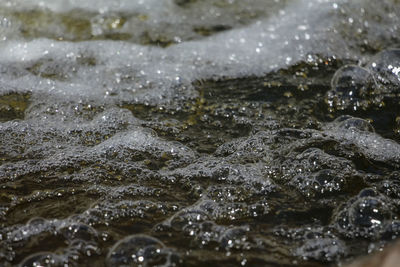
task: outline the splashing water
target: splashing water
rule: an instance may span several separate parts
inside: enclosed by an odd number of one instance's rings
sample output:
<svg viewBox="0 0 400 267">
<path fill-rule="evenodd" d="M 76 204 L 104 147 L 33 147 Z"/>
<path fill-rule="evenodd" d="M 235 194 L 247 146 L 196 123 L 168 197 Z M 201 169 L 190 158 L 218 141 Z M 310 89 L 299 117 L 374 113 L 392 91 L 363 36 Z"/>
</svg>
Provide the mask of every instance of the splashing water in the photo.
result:
<svg viewBox="0 0 400 267">
<path fill-rule="evenodd" d="M 18 0 L 0 2 L 0 266 L 43 266 L 246 266 L 284 265 L 319 266 L 342 263 L 381 248 L 399 236 L 400 166 L 400 49 L 400 3 L 395 0 L 373 1 L 283 0 L 266 1 L 208 0 L 91 1 L 59 0 L 55 1 Z"/>
</svg>

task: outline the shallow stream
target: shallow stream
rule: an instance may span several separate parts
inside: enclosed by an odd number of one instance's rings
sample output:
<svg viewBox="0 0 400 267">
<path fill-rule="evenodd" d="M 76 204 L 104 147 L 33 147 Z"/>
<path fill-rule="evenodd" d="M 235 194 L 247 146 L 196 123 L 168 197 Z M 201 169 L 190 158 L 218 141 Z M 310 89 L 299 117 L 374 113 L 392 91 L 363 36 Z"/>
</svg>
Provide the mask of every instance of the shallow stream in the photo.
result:
<svg viewBox="0 0 400 267">
<path fill-rule="evenodd" d="M 400 236 L 400 0 L 337 0 L 112 0 L 1 0 L 0 5 L 0 266 L 336 266 L 380 249 Z"/>
</svg>

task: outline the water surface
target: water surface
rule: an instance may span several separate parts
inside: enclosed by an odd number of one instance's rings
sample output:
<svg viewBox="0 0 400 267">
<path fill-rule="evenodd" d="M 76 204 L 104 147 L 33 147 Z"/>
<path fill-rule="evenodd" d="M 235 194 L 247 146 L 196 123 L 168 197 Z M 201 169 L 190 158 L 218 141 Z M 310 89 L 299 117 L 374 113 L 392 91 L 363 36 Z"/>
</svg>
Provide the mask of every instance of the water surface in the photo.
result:
<svg viewBox="0 0 400 267">
<path fill-rule="evenodd" d="M 285 0 L 220 0 L 54 1 L 19 0 L 0 2 L 0 266 L 222 266 L 317 266 L 336 265 L 380 249 L 397 238 L 400 230 L 399 212 L 400 190 L 400 39 L 400 4 L 398 0 L 371 1 Z"/>
</svg>

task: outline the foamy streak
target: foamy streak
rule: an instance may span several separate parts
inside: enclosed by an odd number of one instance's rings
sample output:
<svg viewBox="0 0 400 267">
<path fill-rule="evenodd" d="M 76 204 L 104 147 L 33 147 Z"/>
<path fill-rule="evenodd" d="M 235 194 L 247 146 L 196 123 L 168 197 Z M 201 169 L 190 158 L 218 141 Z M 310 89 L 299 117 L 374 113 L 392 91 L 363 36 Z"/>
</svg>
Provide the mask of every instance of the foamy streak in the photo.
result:
<svg viewBox="0 0 400 267">
<path fill-rule="evenodd" d="M 28 42 L 8 41 L 2 45 L 0 60 L 3 64 L 15 65 L 19 67 L 48 58 L 59 64 L 68 64 L 80 69 L 63 81 L 48 80 L 30 75 L 16 78 L 7 74 L 2 76 L 2 82 L 14 87 L 38 91 L 53 91 L 63 95 L 68 94 L 100 98 L 108 97 L 107 92 L 111 91 L 115 92 L 125 99 L 128 97 L 139 102 L 148 101 L 168 101 L 177 95 L 184 98 L 197 94 L 189 88 L 192 81 L 201 79 L 261 75 L 307 59 L 308 54 L 336 55 L 340 58 L 359 57 L 358 52 L 352 51 L 348 44 L 335 31 L 339 24 L 339 11 L 340 3 L 334 5 L 329 0 L 309 1 L 303 0 L 289 5 L 281 13 L 266 20 L 258 22 L 246 28 L 232 30 L 203 40 L 182 43 L 165 49 L 154 47 L 147 47 L 124 42 L 108 41 L 96 41 L 73 43 L 41 39 Z M 75 59 L 78 54 L 93 56 L 96 61 L 96 66 L 78 66 Z M 85 8 L 86 4 L 76 1 L 69 1 L 71 7 Z M 65 1 L 57 1 L 47 7 L 58 9 Z M 129 76 L 129 81 L 125 82 L 121 81 L 121 75 Z M 185 89 L 177 92 L 177 87 Z"/>
<path fill-rule="evenodd" d="M 116 11 L 114 12 L 132 10 L 138 11 L 143 10 L 161 10 L 173 4 L 171 0 L 164 1 L 154 0 L 138 0 L 134 1 L 126 0 L 115 0 L 111 1 L 105 0 L 82 1 L 78 0 L 44 0 L 46 1 L 38 0 L 15 0 L 13 1 L 8 1 L 2 4 L 4 6 L 13 8 L 18 10 L 40 8 L 40 7 L 49 9 L 54 12 L 64 12 L 76 9 L 83 9 L 95 12 L 100 11 L 104 12 L 111 11 Z"/>
</svg>

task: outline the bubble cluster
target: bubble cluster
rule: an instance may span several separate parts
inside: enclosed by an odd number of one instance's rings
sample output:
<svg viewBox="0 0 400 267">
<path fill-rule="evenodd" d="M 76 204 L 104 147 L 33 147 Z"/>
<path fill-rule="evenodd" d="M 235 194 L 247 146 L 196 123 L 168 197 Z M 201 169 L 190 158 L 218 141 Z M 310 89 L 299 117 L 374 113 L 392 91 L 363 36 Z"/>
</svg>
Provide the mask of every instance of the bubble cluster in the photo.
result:
<svg viewBox="0 0 400 267">
<path fill-rule="evenodd" d="M 132 235 L 134 236 L 129 236 L 121 240 L 112 247 L 107 257 L 107 266 L 126 266 L 141 265 L 150 266 L 159 265 L 174 266 L 178 262 L 179 258 L 175 255 L 170 252 L 166 251 L 165 246 L 158 240 L 152 237 L 143 235 Z"/>
<path fill-rule="evenodd" d="M 337 70 L 331 82 L 332 91 L 328 92 L 328 104 L 332 107 L 339 109 L 347 109 L 354 110 L 367 108 L 369 104 L 367 97 L 373 95 L 376 90 L 377 85 L 373 76 L 367 69 L 357 66 L 347 65 Z"/>
<path fill-rule="evenodd" d="M 380 248 L 399 237 L 400 165 L 399 63 L 400 5 L 396 0 L 385 0 L 375 3 L 358 0 L 320 1 L 293 1 L 177 0 L 55 1 L 17 0 L 0 2 L 0 266 L 196 266 L 335 265 Z"/>
<path fill-rule="evenodd" d="M 393 213 L 397 213 L 391 201 L 378 194 L 374 190 L 366 188 L 362 190 L 357 196 L 347 202 L 344 207 L 340 207 L 335 219 L 339 230 L 343 235 L 351 237 L 380 238 L 388 223 L 395 217 Z"/>
</svg>

